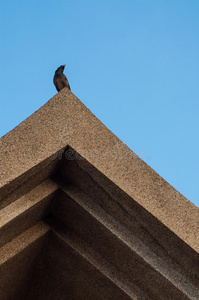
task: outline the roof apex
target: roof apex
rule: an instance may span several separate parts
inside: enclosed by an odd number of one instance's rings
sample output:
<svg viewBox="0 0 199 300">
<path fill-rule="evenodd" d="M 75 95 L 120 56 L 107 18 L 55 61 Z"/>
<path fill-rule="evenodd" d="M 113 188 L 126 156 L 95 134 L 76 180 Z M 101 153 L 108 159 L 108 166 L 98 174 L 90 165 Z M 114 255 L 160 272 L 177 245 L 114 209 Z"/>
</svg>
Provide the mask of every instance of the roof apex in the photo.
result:
<svg viewBox="0 0 199 300">
<path fill-rule="evenodd" d="M 199 231 L 196 220 L 199 220 L 199 209 L 184 197 L 170 185 L 136 155 L 95 117 L 81 102 L 75 95 L 65 88 L 51 99 L 37 111 L 14 129 L 0 139 L 1 146 L 0 151 L 0 196 L 3 188 L 36 166 L 60 153 L 63 153 L 63 149 L 68 145 L 88 161 L 96 168 L 111 180 L 136 201 L 175 233 L 195 250 L 199 251 L 199 243 L 197 239 L 199 235 Z"/>
</svg>

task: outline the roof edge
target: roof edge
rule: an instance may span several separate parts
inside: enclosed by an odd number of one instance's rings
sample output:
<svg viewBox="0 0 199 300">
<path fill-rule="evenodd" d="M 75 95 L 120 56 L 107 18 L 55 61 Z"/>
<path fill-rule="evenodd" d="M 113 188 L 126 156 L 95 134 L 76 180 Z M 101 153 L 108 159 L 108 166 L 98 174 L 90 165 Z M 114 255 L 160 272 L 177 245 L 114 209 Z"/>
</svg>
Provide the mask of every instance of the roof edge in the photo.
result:
<svg viewBox="0 0 199 300">
<path fill-rule="evenodd" d="M 0 155 L 1 159 L 0 164 L 0 191 L 7 185 L 37 165 L 51 157 L 69 145 L 96 168 L 117 185 L 136 201 L 168 227 L 188 244 L 199 252 L 199 242 L 197 238 L 199 235 L 199 230 L 197 226 L 197 221 L 199 218 L 199 209 L 176 190 L 135 154 L 109 130 L 83 105 L 79 99 L 66 88 L 56 95 L 37 111 L 14 129 L 0 139 L 1 143 Z M 68 158 L 70 160 L 70 153 L 66 151 Z"/>
</svg>

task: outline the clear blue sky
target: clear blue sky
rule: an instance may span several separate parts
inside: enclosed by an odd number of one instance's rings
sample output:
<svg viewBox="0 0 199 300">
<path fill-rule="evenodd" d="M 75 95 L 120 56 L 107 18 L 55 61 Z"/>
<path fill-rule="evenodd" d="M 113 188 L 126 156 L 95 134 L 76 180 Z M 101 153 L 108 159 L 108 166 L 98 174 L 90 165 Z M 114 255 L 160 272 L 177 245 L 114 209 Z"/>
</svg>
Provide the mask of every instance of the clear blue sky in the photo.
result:
<svg viewBox="0 0 199 300">
<path fill-rule="evenodd" d="M 199 0 L 151 0 L 77 1 L 56 0 L 14 1 L 3 1 L 0 5 L 0 62 L 1 66 L 0 79 L 1 86 L 0 125 L 0 137 L 5 134 L 21 122 L 56 94 L 52 81 L 55 69 L 62 64 L 66 64 L 65 73 L 69 80 L 72 91 L 103 123 L 166 180 L 192 202 L 199 206 Z"/>
</svg>

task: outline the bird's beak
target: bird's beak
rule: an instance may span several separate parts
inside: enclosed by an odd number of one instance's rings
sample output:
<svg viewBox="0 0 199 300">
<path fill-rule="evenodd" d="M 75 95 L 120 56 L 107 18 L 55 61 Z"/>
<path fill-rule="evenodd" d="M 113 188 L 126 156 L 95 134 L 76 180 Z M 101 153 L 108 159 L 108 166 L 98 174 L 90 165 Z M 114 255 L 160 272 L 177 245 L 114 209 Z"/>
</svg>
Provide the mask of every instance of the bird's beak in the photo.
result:
<svg viewBox="0 0 199 300">
<path fill-rule="evenodd" d="M 64 69 L 66 65 L 63 65 Z"/>
</svg>

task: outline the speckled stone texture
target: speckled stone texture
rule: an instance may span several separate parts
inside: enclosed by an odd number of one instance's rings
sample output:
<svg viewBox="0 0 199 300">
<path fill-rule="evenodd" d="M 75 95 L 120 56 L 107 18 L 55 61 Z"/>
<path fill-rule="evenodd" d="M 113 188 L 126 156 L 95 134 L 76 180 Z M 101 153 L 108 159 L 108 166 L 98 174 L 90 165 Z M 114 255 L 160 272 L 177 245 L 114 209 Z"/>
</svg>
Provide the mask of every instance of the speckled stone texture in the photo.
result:
<svg viewBox="0 0 199 300">
<path fill-rule="evenodd" d="M 46 104 L 13 130 L 0 139 L 0 256 L 0 298 L 4 300 L 31 299 L 68 299 L 72 300 L 93 299 L 199 299 L 199 209 L 179 193 L 136 155 L 97 119 L 66 87 L 50 100 Z M 19 272 L 20 276 L 15 275 Z"/>
</svg>

